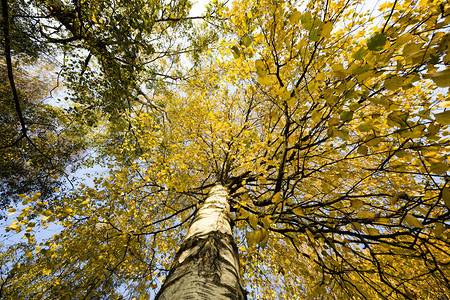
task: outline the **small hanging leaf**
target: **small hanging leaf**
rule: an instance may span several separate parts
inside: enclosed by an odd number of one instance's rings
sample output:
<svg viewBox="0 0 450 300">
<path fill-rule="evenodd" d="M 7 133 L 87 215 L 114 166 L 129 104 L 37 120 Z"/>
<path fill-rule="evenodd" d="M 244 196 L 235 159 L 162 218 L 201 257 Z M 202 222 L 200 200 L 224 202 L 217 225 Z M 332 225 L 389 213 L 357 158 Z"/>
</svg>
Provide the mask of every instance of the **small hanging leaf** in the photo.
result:
<svg viewBox="0 0 450 300">
<path fill-rule="evenodd" d="M 255 245 L 255 237 L 253 233 L 254 232 L 248 231 L 247 230 L 246 237 L 248 248 L 253 247 L 251 246 Z"/>
<path fill-rule="evenodd" d="M 252 41 L 247 35 L 242 41 L 243 46 L 248 47 L 251 45 Z"/>
<path fill-rule="evenodd" d="M 362 211 L 358 212 L 357 216 L 360 218 L 367 219 L 374 219 L 376 216 L 376 214 L 371 212 L 365 211 Z"/>
<path fill-rule="evenodd" d="M 294 10 L 290 16 L 289 15 L 289 19 L 290 23 L 294 24 L 294 25 L 298 23 L 300 19 L 300 18 L 302 15 L 298 10 Z"/>
<path fill-rule="evenodd" d="M 43 275 L 48 276 L 51 272 L 51 270 L 49 269 L 44 268 L 42 271 L 42 273 Z"/>
<path fill-rule="evenodd" d="M 312 28 L 309 34 L 309 38 L 310 40 L 315 42 L 319 41 L 320 37 L 319 34 L 318 29 L 314 28 Z"/>
<path fill-rule="evenodd" d="M 249 222 L 252 228 L 255 229 L 257 228 L 258 220 L 258 216 L 253 214 L 249 216 Z"/>
<path fill-rule="evenodd" d="M 347 122 L 352 120 L 354 111 L 343 111 L 340 115 L 340 117 L 343 122 Z"/>
<path fill-rule="evenodd" d="M 265 229 L 271 228 L 270 227 L 270 226 L 272 222 L 272 220 L 268 217 L 270 216 L 265 216 L 262 220 L 263 225 Z"/>
<path fill-rule="evenodd" d="M 236 46 L 234 46 L 231 48 L 232 52 L 234 58 L 236 59 L 240 57 L 240 51 L 238 47 L 239 46 L 234 45 Z"/>
<path fill-rule="evenodd" d="M 259 59 L 255 61 L 255 67 L 257 75 L 261 78 L 266 76 L 267 74 L 265 70 L 265 65 L 263 60 L 261 59 Z"/>
<path fill-rule="evenodd" d="M 245 210 L 241 209 L 240 209 L 238 214 L 238 218 L 243 219 L 245 219 L 249 217 L 249 212 Z"/>
<path fill-rule="evenodd" d="M 311 28 L 313 24 L 312 16 L 311 12 L 307 11 L 308 12 L 303 13 L 300 18 L 302 24 L 304 28 L 308 30 L 311 29 Z"/>
</svg>

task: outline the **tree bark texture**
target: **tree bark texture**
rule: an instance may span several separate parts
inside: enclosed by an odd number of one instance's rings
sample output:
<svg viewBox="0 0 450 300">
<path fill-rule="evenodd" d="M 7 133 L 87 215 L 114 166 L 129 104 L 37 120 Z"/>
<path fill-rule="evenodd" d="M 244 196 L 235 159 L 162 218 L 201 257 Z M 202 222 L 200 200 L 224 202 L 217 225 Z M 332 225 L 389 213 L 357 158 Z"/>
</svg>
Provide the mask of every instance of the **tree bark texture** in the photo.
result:
<svg viewBox="0 0 450 300">
<path fill-rule="evenodd" d="M 155 300 L 198 299 L 213 299 L 217 300 L 234 299 L 238 300 L 246 299 L 245 292 L 242 286 L 239 274 L 239 261 L 237 248 L 232 235 L 232 229 L 230 223 L 230 207 L 227 200 L 228 192 L 226 188 L 220 185 L 216 185 L 211 190 L 205 202 L 201 205 L 175 258 L 168 275 Z"/>
</svg>

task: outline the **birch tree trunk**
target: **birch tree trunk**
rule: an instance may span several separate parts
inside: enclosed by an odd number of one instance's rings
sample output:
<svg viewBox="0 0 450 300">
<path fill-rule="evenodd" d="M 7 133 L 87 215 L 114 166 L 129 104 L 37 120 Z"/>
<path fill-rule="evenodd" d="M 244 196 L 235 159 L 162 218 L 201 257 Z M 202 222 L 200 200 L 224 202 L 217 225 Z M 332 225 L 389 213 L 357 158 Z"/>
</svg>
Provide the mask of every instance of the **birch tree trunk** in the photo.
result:
<svg viewBox="0 0 450 300">
<path fill-rule="evenodd" d="M 239 300 L 246 299 L 239 275 L 239 261 L 237 248 L 232 235 L 232 229 L 230 223 L 230 207 L 227 200 L 228 192 L 226 188 L 220 185 L 216 185 L 211 190 L 207 198 L 198 211 L 180 248 L 177 253 L 168 275 L 155 300 L 200 299 L 234 299 Z"/>
</svg>

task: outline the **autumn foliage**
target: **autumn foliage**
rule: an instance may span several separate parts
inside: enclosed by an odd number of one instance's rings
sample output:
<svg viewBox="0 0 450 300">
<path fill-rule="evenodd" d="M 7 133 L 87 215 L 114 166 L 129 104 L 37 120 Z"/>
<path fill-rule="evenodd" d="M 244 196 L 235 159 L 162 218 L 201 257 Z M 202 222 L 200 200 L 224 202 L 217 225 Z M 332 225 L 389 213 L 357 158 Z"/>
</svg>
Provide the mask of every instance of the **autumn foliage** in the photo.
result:
<svg viewBox="0 0 450 300">
<path fill-rule="evenodd" d="M 91 125 L 89 145 L 98 165 L 108 170 L 46 201 L 34 190 L 20 195 L 22 203 L 10 208 L 12 222 L 5 230 L 24 237 L 25 242 L 3 247 L 0 256 L 0 295 L 13 299 L 150 299 L 159 290 L 193 216 L 216 181 L 228 188 L 241 264 L 241 276 L 251 299 L 446 299 L 450 293 L 450 199 L 449 172 L 450 78 L 450 7 L 447 1 L 429 0 L 385 1 L 375 8 L 362 1 L 304 1 L 244 0 L 226 4 L 213 0 L 202 18 L 188 17 L 189 2 L 171 1 L 165 6 L 156 1 L 142 1 L 142 12 L 126 1 L 116 1 L 117 8 L 97 0 L 80 1 L 76 7 L 57 1 L 31 1 L 59 25 L 58 39 L 63 52 L 71 56 L 72 68 L 63 69 L 76 123 Z M 58 228 L 54 235 L 39 241 L 35 233 Z M 96 5 L 104 5 L 106 14 L 99 14 Z"/>
</svg>

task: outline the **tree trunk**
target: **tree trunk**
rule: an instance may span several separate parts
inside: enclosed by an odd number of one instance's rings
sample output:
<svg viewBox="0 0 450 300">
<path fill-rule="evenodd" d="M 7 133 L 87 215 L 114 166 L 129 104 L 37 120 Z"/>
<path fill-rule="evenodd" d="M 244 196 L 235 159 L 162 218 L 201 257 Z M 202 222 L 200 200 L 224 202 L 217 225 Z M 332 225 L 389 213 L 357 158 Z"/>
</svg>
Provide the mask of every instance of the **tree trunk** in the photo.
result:
<svg viewBox="0 0 450 300">
<path fill-rule="evenodd" d="M 246 298 L 239 275 L 239 261 L 237 248 L 233 238 L 230 222 L 230 207 L 227 200 L 228 192 L 226 188 L 220 185 L 216 185 L 211 190 L 206 200 L 201 206 L 196 215 L 180 248 L 177 253 L 168 275 L 155 300 L 200 299 L 233 299 L 240 300 Z"/>
</svg>

